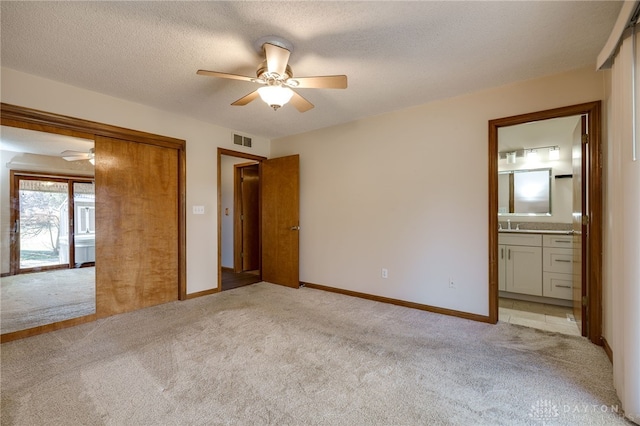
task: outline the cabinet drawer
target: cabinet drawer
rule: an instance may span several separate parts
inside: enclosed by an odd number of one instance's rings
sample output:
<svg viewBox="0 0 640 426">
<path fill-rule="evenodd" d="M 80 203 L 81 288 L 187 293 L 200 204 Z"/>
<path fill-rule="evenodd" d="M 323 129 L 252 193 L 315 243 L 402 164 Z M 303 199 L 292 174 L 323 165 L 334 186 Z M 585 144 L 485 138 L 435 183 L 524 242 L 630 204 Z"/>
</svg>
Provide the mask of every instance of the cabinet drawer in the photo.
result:
<svg viewBox="0 0 640 426">
<path fill-rule="evenodd" d="M 503 234 L 499 234 L 499 244 L 511 245 L 524 246 L 536 246 L 540 247 L 542 244 L 542 234 Z"/>
<path fill-rule="evenodd" d="M 543 253 L 543 271 L 548 272 L 553 272 L 569 274 L 573 274 L 573 250 L 569 248 L 544 248 Z"/>
<path fill-rule="evenodd" d="M 569 235 L 543 235 L 543 247 L 572 248 L 573 243 L 573 236 Z"/>
<path fill-rule="evenodd" d="M 543 296 L 568 300 L 572 300 L 572 296 L 573 274 L 566 274 L 547 272 L 543 272 Z"/>
</svg>

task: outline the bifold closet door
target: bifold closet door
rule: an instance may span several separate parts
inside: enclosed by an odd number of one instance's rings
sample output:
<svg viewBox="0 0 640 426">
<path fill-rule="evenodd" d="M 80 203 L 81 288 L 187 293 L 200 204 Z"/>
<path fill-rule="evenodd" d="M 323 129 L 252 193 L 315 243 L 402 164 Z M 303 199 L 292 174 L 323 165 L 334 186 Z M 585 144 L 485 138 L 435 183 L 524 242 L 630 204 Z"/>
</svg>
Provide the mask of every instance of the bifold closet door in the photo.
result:
<svg viewBox="0 0 640 426">
<path fill-rule="evenodd" d="M 97 136 L 95 148 L 96 216 L 96 311 L 98 318 L 177 300 L 179 292 L 179 240 L 178 217 L 179 204 L 178 187 L 178 150 L 171 148 Z"/>
</svg>

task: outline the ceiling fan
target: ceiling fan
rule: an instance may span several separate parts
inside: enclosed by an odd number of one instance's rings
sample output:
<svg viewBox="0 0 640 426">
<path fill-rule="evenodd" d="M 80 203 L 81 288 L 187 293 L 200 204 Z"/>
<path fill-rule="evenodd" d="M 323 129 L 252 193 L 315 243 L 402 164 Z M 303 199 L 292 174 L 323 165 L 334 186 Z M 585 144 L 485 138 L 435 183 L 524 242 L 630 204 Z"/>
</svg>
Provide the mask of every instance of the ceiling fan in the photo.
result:
<svg viewBox="0 0 640 426">
<path fill-rule="evenodd" d="M 288 63 L 290 55 L 293 50 L 291 42 L 276 36 L 267 36 L 258 40 L 255 45 L 264 55 L 266 59 L 257 68 L 257 77 L 252 77 L 214 71 L 198 70 L 197 74 L 201 75 L 259 83 L 264 86 L 231 103 L 235 106 L 244 106 L 259 97 L 275 110 L 277 110 L 289 101 L 302 113 L 313 108 L 313 104 L 291 89 L 294 88 L 320 88 L 343 89 L 347 88 L 347 75 L 338 75 L 307 77 L 293 77 L 293 73 Z"/>
<path fill-rule="evenodd" d="M 62 158 L 67 161 L 72 161 L 89 160 L 93 165 L 95 160 L 94 148 L 90 148 L 89 152 L 85 152 L 70 150 L 66 150 L 61 153 Z"/>
</svg>

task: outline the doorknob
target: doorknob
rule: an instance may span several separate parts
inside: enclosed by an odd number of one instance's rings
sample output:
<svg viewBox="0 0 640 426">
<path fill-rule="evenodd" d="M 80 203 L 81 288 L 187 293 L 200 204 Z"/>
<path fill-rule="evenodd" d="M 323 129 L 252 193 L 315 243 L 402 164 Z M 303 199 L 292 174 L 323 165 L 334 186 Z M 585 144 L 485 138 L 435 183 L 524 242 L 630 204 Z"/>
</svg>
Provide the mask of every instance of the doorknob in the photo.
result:
<svg viewBox="0 0 640 426">
<path fill-rule="evenodd" d="M 293 226 L 289 229 L 293 231 L 300 230 L 300 226 Z"/>
</svg>

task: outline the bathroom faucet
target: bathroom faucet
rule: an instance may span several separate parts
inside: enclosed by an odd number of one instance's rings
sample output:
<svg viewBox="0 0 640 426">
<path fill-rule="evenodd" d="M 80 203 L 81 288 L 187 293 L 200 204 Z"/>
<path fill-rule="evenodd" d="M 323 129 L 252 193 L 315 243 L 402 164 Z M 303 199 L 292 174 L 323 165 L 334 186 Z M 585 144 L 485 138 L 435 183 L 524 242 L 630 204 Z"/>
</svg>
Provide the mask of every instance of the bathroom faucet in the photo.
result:
<svg viewBox="0 0 640 426">
<path fill-rule="evenodd" d="M 507 229 L 509 230 L 513 229 L 511 227 L 511 222 L 509 218 L 507 221 Z"/>
</svg>

